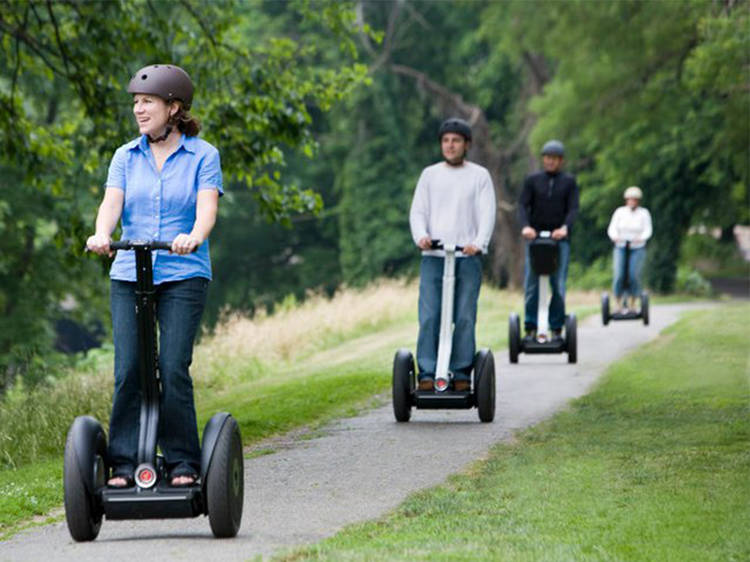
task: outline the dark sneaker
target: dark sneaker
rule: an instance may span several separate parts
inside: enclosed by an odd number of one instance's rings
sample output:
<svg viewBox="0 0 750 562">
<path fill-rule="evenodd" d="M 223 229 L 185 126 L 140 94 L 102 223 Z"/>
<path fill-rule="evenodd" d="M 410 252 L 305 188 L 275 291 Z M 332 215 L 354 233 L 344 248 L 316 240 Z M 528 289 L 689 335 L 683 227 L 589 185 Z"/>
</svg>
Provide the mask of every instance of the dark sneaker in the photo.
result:
<svg viewBox="0 0 750 562">
<path fill-rule="evenodd" d="M 454 391 L 459 392 L 465 392 L 470 390 L 470 383 L 469 381 L 461 380 L 457 380 L 455 381 L 454 382 Z"/>
<path fill-rule="evenodd" d="M 434 380 L 431 378 L 424 378 L 419 381 L 418 386 L 418 390 L 423 391 L 430 391 L 434 390 Z"/>
<path fill-rule="evenodd" d="M 536 329 L 526 329 L 524 338 L 527 340 L 535 340 L 537 335 Z"/>
<path fill-rule="evenodd" d="M 563 339 L 562 336 L 562 329 L 554 329 L 556 330 L 552 330 L 552 340 L 555 341 L 560 341 Z"/>
</svg>

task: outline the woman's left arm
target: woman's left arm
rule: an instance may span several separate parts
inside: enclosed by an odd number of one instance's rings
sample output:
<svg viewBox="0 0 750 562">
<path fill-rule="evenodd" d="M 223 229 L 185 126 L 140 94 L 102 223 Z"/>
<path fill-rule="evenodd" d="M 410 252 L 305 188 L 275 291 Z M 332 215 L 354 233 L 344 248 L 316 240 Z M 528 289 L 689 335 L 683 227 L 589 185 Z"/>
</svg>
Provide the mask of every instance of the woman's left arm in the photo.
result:
<svg viewBox="0 0 750 562">
<path fill-rule="evenodd" d="M 215 224 L 218 207 L 219 191 L 216 189 L 203 189 L 198 191 L 197 195 L 196 212 L 196 219 L 192 231 L 188 234 L 180 234 L 174 240 L 172 246 L 172 252 L 179 254 L 189 254 L 204 242 L 208 237 Z"/>
</svg>

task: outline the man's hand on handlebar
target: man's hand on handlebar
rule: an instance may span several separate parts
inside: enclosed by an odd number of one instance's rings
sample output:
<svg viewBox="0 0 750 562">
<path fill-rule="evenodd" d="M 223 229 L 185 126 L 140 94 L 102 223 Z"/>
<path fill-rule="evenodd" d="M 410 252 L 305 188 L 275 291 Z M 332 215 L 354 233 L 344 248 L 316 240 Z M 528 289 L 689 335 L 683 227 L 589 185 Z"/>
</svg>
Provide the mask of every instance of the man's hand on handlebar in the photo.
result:
<svg viewBox="0 0 750 562">
<path fill-rule="evenodd" d="M 181 255 L 189 254 L 196 250 L 202 242 L 200 238 L 192 234 L 180 234 L 173 240 L 171 252 Z"/>
<path fill-rule="evenodd" d="M 418 247 L 423 250 L 428 250 L 432 249 L 432 241 L 430 237 L 422 237 L 418 242 Z"/>
<path fill-rule="evenodd" d="M 563 226 L 552 231 L 551 237 L 555 240 L 561 240 L 567 237 L 568 233 L 567 225 L 563 225 Z"/>
<path fill-rule="evenodd" d="M 480 248 L 477 247 L 471 244 L 468 244 L 463 247 L 462 253 L 466 255 L 471 256 L 475 255 L 481 252 Z"/>
<path fill-rule="evenodd" d="M 100 255 L 107 255 L 111 257 L 114 253 L 110 248 L 111 239 L 108 235 L 98 234 L 94 234 L 87 239 L 86 246 L 87 250 L 91 251 Z"/>
<path fill-rule="evenodd" d="M 529 226 L 527 226 L 522 229 L 521 233 L 524 238 L 528 240 L 534 240 L 537 236 L 537 231 L 533 228 Z"/>
</svg>

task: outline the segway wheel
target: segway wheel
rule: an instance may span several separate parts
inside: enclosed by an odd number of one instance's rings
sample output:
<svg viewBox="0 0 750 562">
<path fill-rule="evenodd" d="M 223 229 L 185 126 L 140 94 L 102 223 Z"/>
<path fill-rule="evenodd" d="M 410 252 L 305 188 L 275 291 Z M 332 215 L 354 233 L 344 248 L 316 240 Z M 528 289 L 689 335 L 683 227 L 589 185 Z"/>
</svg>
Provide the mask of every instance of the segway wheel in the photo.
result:
<svg viewBox="0 0 750 562">
<path fill-rule="evenodd" d="M 568 363 L 577 363 L 577 320 L 575 314 L 569 314 L 566 319 L 566 340 L 568 356 Z"/>
<path fill-rule="evenodd" d="M 610 320 L 610 307 L 609 296 L 606 292 L 602 294 L 601 301 L 601 306 L 602 322 L 604 326 L 607 326 Z"/>
<path fill-rule="evenodd" d="M 241 437 L 238 425 L 235 419 L 230 416 L 224 424 L 217 439 L 206 478 L 206 489 L 208 513 L 211 530 L 216 538 L 227 538 L 236 536 L 239 530 L 242 516 L 244 496 L 244 478 L 243 455 Z"/>
<path fill-rule="evenodd" d="M 77 542 L 92 541 L 97 537 L 100 530 L 104 511 L 98 500 L 96 491 L 105 485 L 106 475 L 106 468 L 104 460 L 106 456 L 106 439 L 100 424 L 94 419 L 88 416 L 82 416 L 75 419 L 67 435 L 64 456 L 64 501 L 66 520 L 71 537 Z"/>
<path fill-rule="evenodd" d="M 648 293 L 644 292 L 641 295 L 641 313 L 644 325 L 649 325 L 649 297 Z"/>
<path fill-rule="evenodd" d="M 509 361 L 514 364 L 518 362 L 518 358 L 520 351 L 521 344 L 520 325 L 520 317 L 515 313 L 511 313 L 509 317 L 509 336 L 508 340 L 509 344 Z"/>
<path fill-rule="evenodd" d="M 412 400 L 412 393 L 414 389 L 414 360 L 411 352 L 405 349 L 400 349 L 395 355 L 393 365 L 392 388 L 392 400 L 395 419 L 399 422 L 407 422 L 410 420 Z"/>
<path fill-rule="evenodd" d="M 475 400 L 478 411 L 478 415 L 481 422 L 488 423 L 494 420 L 496 400 L 496 389 L 494 357 L 490 349 L 484 349 L 477 353 L 474 364 L 474 373 L 475 379 L 474 384 Z"/>
</svg>

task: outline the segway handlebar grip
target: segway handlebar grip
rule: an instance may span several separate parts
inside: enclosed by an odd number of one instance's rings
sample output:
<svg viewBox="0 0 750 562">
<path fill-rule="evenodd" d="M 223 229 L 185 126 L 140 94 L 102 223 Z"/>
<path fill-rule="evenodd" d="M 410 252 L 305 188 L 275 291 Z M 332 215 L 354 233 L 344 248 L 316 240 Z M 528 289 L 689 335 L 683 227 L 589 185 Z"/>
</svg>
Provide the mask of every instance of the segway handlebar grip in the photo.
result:
<svg viewBox="0 0 750 562">
<path fill-rule="evenodd" d="M 432 240 L 431 241 L 431 249 L 435 250 L 439 250 L 444 249 L 444 245 L 440 240 L 434 239 Z M 459 252 L 463 251 L 463 246 L 454 246 L 455 252 Z"/>
<path fill-rule="evenodd" d="M 133 250 L 137 248 L 148 248 L 152 250 L 171 250 L 172 242 L 153 240 L 125 240 L 113 241 L 110 245 L 111 250 Z"/>
</svg>

